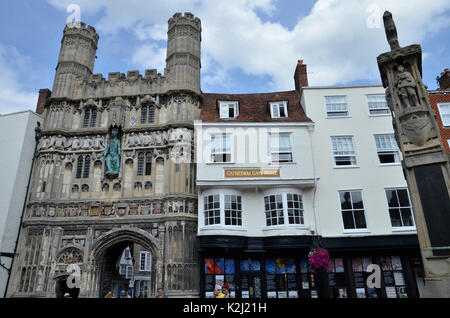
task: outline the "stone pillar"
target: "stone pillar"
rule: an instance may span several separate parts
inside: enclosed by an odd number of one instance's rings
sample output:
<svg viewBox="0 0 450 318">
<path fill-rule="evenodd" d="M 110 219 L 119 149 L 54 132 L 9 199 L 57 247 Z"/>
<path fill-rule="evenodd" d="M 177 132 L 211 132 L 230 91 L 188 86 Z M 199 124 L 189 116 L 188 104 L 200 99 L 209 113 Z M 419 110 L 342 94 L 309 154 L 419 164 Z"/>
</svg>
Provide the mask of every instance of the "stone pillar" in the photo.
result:
<svg viewBox="0 0 450 318">
<path fill-rule="evenodd" d="M 396 28 L 390 13 L 386 11 L 383 18 L 388 41 L 391 47 L 391 51 L 378 56 L 377 60 L 386 94 L 386 98 L 393 115 L 393 123 L 396 139 L 403 156 L 403 169 L 410 191 L 418 236 L 425 272 L 425 286 L 423 297 L 447 297 L 450 289 L 450 193 L 450 170 L 449 157 L 444 148 L 440 136 L 434 113 L 430 105 L 426 88 L 422 81 L 422 61 L 420 45 L 411 45 L 403 48 L 399 45 Z"/>
</svg>

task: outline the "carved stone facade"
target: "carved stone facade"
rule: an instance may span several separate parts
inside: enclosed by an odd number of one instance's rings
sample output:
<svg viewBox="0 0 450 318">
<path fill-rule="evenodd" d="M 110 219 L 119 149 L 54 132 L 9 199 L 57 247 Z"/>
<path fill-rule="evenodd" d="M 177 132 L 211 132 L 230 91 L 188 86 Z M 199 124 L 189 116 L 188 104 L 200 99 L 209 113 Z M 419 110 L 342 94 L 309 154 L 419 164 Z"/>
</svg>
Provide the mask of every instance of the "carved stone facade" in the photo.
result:
<svg viewBox="0 0 450 318">
<path fill-rule="evenodd" d="M 168 63 L 163 77 L 154 70 L 147 70 L 144 77 L 134 70 L 126 74 L 110 73 L 107 81 L 101 75 L 92 75 L 99 36 L 95 30 L 82 24 L 80 28 L 67 26 L 64 33 L 52 95 L 45 107 L 43 129 L 40 138 L 30 186 L 30 193 L 19 239 L 18 254 L 14 264 L 11 282 L 8 291 L 8 297 L 55 297 L 58 284 L 70 276 L 70 264 L 77 264 L 81 271 L 80 297 L 104 297 L 109 288 L 102 283 L 107 276 L 116 252 L 132 242 L 138 244 L 152 253 L 152 278 L 151 293 L 155 295 L 157 287 L 163 286 L 167 294 L 174 296 L 198 296 L 198 262 L 195 242 L 197 231 L 197 197 L 195 191 L 195 166 L 191 161 L 193 150 L 193 123 L 199 117 L 200 95 L 200 20 L 188 13 L 174 15 L 169 22 L 169 38 Z M 117 129 L 120 146 L 120 168 L 117 176 L 105 175 L 106 166 L 105 156 L 101 156 L 108 145 L 113 128 Z M 177 63 L 180 54 L 188 56 L 188 63 Z"/>
</svg>

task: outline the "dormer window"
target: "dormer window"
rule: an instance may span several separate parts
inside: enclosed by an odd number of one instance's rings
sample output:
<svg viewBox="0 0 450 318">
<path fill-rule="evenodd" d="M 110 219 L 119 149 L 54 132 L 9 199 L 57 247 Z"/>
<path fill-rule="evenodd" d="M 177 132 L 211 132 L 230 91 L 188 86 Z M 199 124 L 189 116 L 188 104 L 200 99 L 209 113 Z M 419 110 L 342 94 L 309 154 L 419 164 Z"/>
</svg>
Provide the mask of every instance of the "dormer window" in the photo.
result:
<svg viewBox="0 0 450 318">
<path fill-rule="evenodd" d="M 274 102 L 270 103 L 271 117 L 274 119 L 283 118 L 287 118 L 288 116 L 287 103 L 286 101 L 283 101 L 279 102 Z"/>
<path fill-rule="evenodd" d="M 220 113 L 220 119 L 232 119 L 236 118 L 239 114 L 239 111 L 238 102 L 221 101 L 220 103 L 219 101 Z"/>
</svg>

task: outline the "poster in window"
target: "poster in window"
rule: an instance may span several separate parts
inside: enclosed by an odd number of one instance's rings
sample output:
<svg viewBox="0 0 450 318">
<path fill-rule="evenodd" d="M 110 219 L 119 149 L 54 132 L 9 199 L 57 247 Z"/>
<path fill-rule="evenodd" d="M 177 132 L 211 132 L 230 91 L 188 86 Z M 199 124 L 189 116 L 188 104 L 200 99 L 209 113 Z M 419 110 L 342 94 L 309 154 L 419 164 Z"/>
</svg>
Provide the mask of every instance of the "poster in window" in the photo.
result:
<svg viewBox="0 0 450 318">
<path fill-rule="evenodd" d="M 357 299 L 358 298 L 366 298 L 365 289 L 366 288 L 356 288 Z"/>
<path fill-rule="evenodd" d="M 328 276 L 328 283 L 330 287 L 332 287 L 336 286 L 336 274 L 332 273 L 329 273 Z"/>
<path fill-rule="evenodd" d="M 309 289 L 309 283 L 308 276 L 306 275 L 302 275 L 302 289 L 306 289 L 305 290 Z"/>
<path fill-rule="evenodd" d="M 408 298 L 407 291 L 406 292 L 406 287 L 404 286 L 400 287 L 396 287 L 398 296 L 400 298 Z"/>
<path fill-rule="evenodd" d="M 275 274 L 275 263 L 274 259 L 266 259 L 266 273 L 269 274 Z"/>
<path fill-rule="evenodd" d="M 401 260 L 399 256 L 392 256 L 392 269 L 395 270 L 401 270 L 403 269 L 402 266 Z"/>
<path fill-rule="evenodd" d="M 365 286 L 365 282 L 363 274 L 360 272 L 356 273 L 354 273 L 354 278 L 355 286 L 360 288 L 364 288 Z"/>
<path fill-rule="evenodd" d="M 288 291 L 288 298 L 298 298 L 298 292 L 295 290 L 291 291 Z"/>
<path fill-rule="evenodd" d="M 267 294 L 267 298 L 277 298 L 277 294 L 276 291 L 268 291 Z"/>
<path fill-rule="evenodd" d="M 249 291 L 247 290 L 243 290 L 242 293 L 242 298 L 249 298 Z"/>
<path fill-rule="evenodd" d="M 286 263 L 286 272 L 289 274 L 295 274 L 296 272 L 296 266 L 295 259 L 289 258 Z"/>
<path fill-rule="evenodd" d="M 250 264 L 249 260 L 241 260 L 240 263 L 240 271 L 250 271 Z"/>
<path fill-rule="evenodd" d="M 341 258 L 335 258 L 335 268 L 336 272 L 344 272 L 344 268 L 343 259 Z"/>
<path fill-rule="evenodd" d="M 241 278 L 241 289 L 244 290 L 250 289 L 249 288 L 249 283 L 248 278 L 244 275 L 242 275 Z"/>
<path fill-rule="evenodd" d="M 205 259 L 205 274 L 214 274 L 214 259 Z"/>
<path fill-rule="evenodd" d="M 393 272 L 385 272 L 383 273 L 384 277 L 384 280 L 386 285 L 391 286 L 389 285 L 394 285 L 394 279 L 392 273 Z"/>
<path fill-rule="evenodd" d="M 287 291 L 279 291 L 278 294 L 278 298 L 287 298 L 288 294 L 287 296 Z"/>
<path fill-rule="evenodd" d="M 391 262 L 391 258 L 389 257 L 382 257 L 381 260 L 381 266 L 383 271 L 387 271 L 392 270 Z"/>
<path fill-rule="evenodd" d="M 296 276 L 295 274 L 288 274 L 287 277 L 287 284 L 288 290 L 295 290 L 297 289 L 297 285 Z"/>
<path fill-rule="evenodd" d="M 255 295 L 254 293 L 254 298 L 261 298 L 262 296 L 261 283 L 261 279 L 258 277 L 254 277 L 253 280 L 254 289 Z"/>
<path fill-rule="evenodd" d="M 222 258 L 216 258 L 215 261 L 215 274 L 224 274 L 224 259 Z"/>
<path fill-rule="evenodd" d="M 230 291 L 230 298 L 236 298 L 235 293 L 235 291 Z"/>
<path fill-rule="evenodd" d="M 328 272 L 335 272 L 335 262 L 334 258 L 330 258 L 330 268 L 329 266 Z"/>
<path fill-rule="evenodd" d="M 281 290 L 286 290 L 287 288 L 287 282 L 286 275 L 276 275 L 278 284 L 278 289 Z"/>
<path fill-rule="evenodd" d="M 277 258 L 276 260 L 275 258 L 276 266 L 276 273 L 279 274 L 285 274 L 286 272 L 286 259 L 282 258 Z"/>
<path fill-rule="evenodd" d="M 311 290 L 311 298 L 318 298 L 318 294 L 317 290 Z"/>
<path fill-rule="evenodd" d="M 215 278 L 215 284 L 221 286 L 225 285 L 224 284 L 224 275 L 216 275 Z"/>
<path fill-rule="evenodd" d="M 339 297 L 337 298 L 348 298 L 347 294 L 347 290 L 343 288 L 340 288 L 338 292 L 339 292 Z"/>
<path fill-rule="evenodd" d="M 376 288 L 368 288 L 367 291 L 367 298 L 378 298 L 378 296 Z"/>
<path fill-rule="evenodd" d="M 372 259 L 369 257 L 363 257 L 362 259 L 363 267 L 363 271 L 367 272 L 365 271 L 367 271 L 367 267 L 371 264 L 372 264 Z"/>
<path fill-rule="evenodd" d="M 301 273 L 308 273 L 308 263 L 306 259 L 301 259 L 300 262 Z"/>
<path fill-rule="evenodd" d="M 213 291 L 215 287 L 214 278 L 214 276 L 212 275 L 206 275 L 205 278 L 205 290 L 208 291 Z"/>
<path fill-rule="evenodd" d="M 251 271 L 259 271 L 261 270 L 260 265 L 260 261 L 258 260 L 251 260 Z"/>
<path fill-rule="evenodd" d="M 276 290 L 276 276 L 273 274 L 267 274 L 266 279 L 267 279 L 266 288 L 268 290 Z"/>
<path fill-rule="evenodd" d="M 386 292 L 387 298 L 397 298 L 397 294 L 396 289 L 397 288 L 388 286 L 387 288 L 386 286 Z"/>
<path fill-rule="evenodd" d="M 225 259 L 225 274 L 235 274 L 235 269 L 234 260 L 232 259 Z"/>
<path fill-rule="evenodd" d="M 394 272 L 393 275 L 394 273 L 394 277 L 395 285 L 398 286 L 404 286 L 405 284 L 403 274 L 402 272 Z"/>
<path fill-rule="evenodd" d="M 214 293 L 212 292 L 205 292 L 205 297 L 208 298 L 214 298 Z"/>
<path fill-rule="evenodd" d="M 353 272 L 361 272 L 363 271 L 362 268 L 361 258 L 353 258 L 352 261 L 352 268 Z"/>
</svg>

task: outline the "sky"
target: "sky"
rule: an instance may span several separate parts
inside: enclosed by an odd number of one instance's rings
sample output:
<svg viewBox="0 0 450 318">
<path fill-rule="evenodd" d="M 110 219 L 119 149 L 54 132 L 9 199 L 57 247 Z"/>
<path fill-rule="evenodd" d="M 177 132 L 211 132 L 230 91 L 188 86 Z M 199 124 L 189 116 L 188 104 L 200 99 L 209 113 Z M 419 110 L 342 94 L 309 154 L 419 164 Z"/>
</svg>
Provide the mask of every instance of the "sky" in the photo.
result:
<svg viewBox="0 0 450 318">
<path fill-rule="evenodd" d="M 167 38 L 167 20 L 177 12 L 191 12 L 202 20 L 202 63 L 201 86 L 203 93 L 253 93 L 294 90 L 293 74 L 298 60 L 302 59 L 308 67 L 309 86 L 327 86 L 381 84 L 376 58 L 380 54 L 389 50 L 381 17 L 385 10 L 391 11 L 397 26 L 400 45 L 421 44 L 423 52 L 423 80 L 430 90 L 437 88 L 436 78 L 450 63 L 448 56 L 450 49 L 450 0 L 220 0 L 1 0 L 0 7 L 0 114 L 30 109 L 35 110 L 39 89 L 52 87 L 64 27 L 71 17 L 77 17 L 77 11 L 69 10 L 71 4 L 78 4 L 80 20 L 96 28 L 100 37 L 94 73 L 102 73 L 106 79 L 110 72 L 126 72 L 132 70 L 158 69 L 159 73 L 164 74 Z"/>
</svg>

